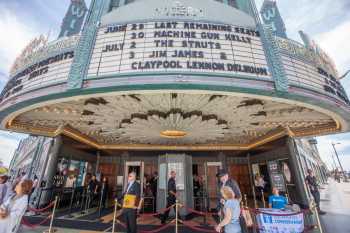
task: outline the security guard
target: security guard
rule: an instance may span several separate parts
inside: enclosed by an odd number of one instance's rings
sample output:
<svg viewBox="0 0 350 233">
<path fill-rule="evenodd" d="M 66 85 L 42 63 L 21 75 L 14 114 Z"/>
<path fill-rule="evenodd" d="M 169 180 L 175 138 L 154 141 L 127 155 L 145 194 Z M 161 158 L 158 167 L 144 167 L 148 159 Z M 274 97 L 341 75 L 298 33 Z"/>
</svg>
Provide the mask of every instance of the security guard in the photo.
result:
<svg viewBox="0 0 350 233">
<path fill-rule="evenodd" d="M 137 209 L 141 194 L 141 188 L 140 184 L 136 181 L 136 173 L 134 172 L 130 172 L 128 176 L 128 185 L 127 183 L 126 189 L 123 194 L 123 211 L 122 213 L 125 219 L 125 222 L 127 226 L 127 233 L 136 233 L 137 231 Z"/>
<path fill-rule="evenodd" d="M 168 192 L 167 203 L 166 208 L 167 208 L 175 204 L 176 202 L 177 197 L 176 184 L 176 173 L 175 171 L 171 171 L 169 180 L 168 181 Z M 169 215 L 170 209 L 166 211 L 165 211 L 162 217 L 161 222 L 163 224 L 165 224 L 166 220 L 167 220 Z M 173 208 L 176 213 L 176 207 L 174 206 Z"/>
</svg>

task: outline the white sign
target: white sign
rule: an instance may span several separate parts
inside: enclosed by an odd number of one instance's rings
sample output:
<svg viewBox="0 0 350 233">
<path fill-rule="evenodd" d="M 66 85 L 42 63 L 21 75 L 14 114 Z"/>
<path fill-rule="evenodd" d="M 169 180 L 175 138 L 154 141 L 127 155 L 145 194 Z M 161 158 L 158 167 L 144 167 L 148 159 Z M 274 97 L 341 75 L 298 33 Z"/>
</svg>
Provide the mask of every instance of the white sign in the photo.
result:
<svg viewBox="0 0 350 233">
<path fill-rule="evenodd" d="M 261 211 L 268 214 L 257 214 L 257 220 L 259 227 L 259 232 L 264 233 L 300 233 L 304 231 L 304 218 L 302 213 L 294 215 L 287 215 L 294 212 L 289 211 L 274 209 L 258 209 Z M 277 214 L 277 216 L 272 214 Z"/>
<path fill-rule="evenodd" d="M 10 81 L 6 85 L 3 90 L 1 94 L 1 99 L 3 100 L 18 93 L 26 91 L 33 89 L 37 89 L 44 86 L 48 86 L 56 83 L 63 82 L 67 80 L 71 65 L 74 55 L 74 50 L 60 53 L 36 62 L 15 75 L 14 77 L 10 77 Z"/>
<path fill-rule="evenodd" d="M 261 41 L 259 32 L 255 30 L 231 25 L 203 23 L 195 22 L 196 23 L 186 22 L 173 21 L 169 22 L 154 22 L 119 25 L 111 25 L 100 28 L 98 34 L 88 73 L 88 78 L 92 77 L 108 75 L 132 73 L 178 72 L 205 73 L 221 74 L 231 76 L 240 75 L 244 77 L 261 78 L 271 78 L 268 68 Z"/>
<path fill-rule="evenodd" d="M 25 91 L 36 89 L 58 83 L 63 82 L 67 80 L 74 54 L 74 49 L 80 36 L 73 36 L 71 37 L 63 38 L 49 43 L 34 50 L 28 47 L 26 51 L 22 53 L 23 57 L 18 57 L 13 67 L 10 79 L 2 91 L 0 98 L 0 102 L 5 99 Z M 36 42 L 39 46 L 40 42 Z"/>
</svg>

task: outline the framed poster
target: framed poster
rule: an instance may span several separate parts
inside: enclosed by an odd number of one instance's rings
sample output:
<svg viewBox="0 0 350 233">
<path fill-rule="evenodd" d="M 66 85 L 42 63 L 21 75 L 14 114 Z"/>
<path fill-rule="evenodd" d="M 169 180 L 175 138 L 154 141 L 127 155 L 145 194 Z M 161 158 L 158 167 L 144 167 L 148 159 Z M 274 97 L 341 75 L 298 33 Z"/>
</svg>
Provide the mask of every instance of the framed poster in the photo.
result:
<svg viewBox="0 0 350 233">
<path fill-rule="evenodd" d="M 280 192 L 284 192 L 286 191 L 285 184 L 284 176 L 282 174 L 278 173 L 274 174 L 270 174 L 271 182 L 272 182 L 272 186 L 277 188 Z"/>
<path fill-rule="evenodd" d="M 279 172 L 279 168 L 278 163 L 277 161 L 269 161 L 268 164 L 268 169 L 270 174 L 277 173 Z"/>
<path fill-rule="evenodd" d="M 254 176 L 254 177 L 259 174 L 260 174 L 259 164 L 257 162 L 256 164 L 252 164 L 252 172 Z"/>
</svg>

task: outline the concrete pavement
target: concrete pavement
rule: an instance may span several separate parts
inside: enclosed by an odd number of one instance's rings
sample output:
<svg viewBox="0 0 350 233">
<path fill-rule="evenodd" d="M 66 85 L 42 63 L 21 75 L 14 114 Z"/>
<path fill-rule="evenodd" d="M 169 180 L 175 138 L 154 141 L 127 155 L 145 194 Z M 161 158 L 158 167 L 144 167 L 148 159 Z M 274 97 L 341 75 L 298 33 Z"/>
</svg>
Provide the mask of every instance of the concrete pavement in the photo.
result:
<svg viewBox="0 0 350 233">
<path fill-rule="evenodd" d="M 336 183 L 333 179 L 329 179 L 329 184 L 324 188 L 326 189 L 321 190 L 321 209 L 327 212 L 327 214 L 321 216 L 322 225 L 325 233 L 350 233 L 350 183 Z"/>
<path fill-rule="evenodd" d="M 330 178 L 329 183 L 325 188 L 321 190 L 321 209 L 327 212 L 327 214 L 321 216 L 324 233 L 350 233 L 350 183 L 338 183 L 331 179 Z M 57 233 L 96 233 L 96 232 L 80 230 L 66 229 L 59 228 Z M 48 227 L 38 227 L 40 228 L 32 229 L 26 228 L 21 232 L 28 233 L 42 233 Z"/>
</svg>

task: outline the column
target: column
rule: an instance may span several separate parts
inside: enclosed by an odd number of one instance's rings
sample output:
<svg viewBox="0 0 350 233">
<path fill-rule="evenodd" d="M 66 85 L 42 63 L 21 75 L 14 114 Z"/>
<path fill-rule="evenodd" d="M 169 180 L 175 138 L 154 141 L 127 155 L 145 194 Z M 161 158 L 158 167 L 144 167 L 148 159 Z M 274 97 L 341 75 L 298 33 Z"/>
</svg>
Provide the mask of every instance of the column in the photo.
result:
<svg viewBox="0 0 350 233">
<path fill-rule="evenodd" d="M 309 200 L 307 188 L 304 181 L 305 178 L 303 173 L 298 151 L 295 144 L 294 139 L 293 139 L 289 137 L 287 140 L 289 152 L 290 152 L 291 170 L 293 170 L 293 174 L 295 174 L 295 178 L 294 176 L 297 192 L 298 192 L 300 196 L 300 200 L 303 205 L 307 205 L 309 204 Z"/>
<path fill-rule="evenodd" d="M 193 207 L 193 187 L 192 164 L 192 156 L 184 154 L 167 154 L 163 155 L 160 155 L 158 160 L 159 172 L 159 176 L 157 196 L 157 210 L 165 208 L 166 204 L 167 190 L 167 185 L 169 177 L 170 172 L 174 169 L 177 173 L 177 178 L 176 182 L 177 188 L 177 192 L 179 195 L 179 199 L 180 203 L 191 208 Z M 188 212 L 184 209 L 181 209 L 180 214 L 185 216 Z"/>
</svg>

